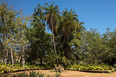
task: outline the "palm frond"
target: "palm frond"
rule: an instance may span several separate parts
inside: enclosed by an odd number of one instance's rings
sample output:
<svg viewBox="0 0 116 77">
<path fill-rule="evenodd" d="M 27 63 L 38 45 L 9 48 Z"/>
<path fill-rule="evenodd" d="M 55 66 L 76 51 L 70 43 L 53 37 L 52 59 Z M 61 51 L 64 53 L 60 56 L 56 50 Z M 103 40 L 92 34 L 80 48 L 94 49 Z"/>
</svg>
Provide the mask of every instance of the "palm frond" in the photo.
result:
<svg viewBox="0 0 116 77">
<path fill-rule="evenodd" d="M 49 7 L 50 6 L 46 3 L 45 2 L 45 6 Z"/>
</svg>

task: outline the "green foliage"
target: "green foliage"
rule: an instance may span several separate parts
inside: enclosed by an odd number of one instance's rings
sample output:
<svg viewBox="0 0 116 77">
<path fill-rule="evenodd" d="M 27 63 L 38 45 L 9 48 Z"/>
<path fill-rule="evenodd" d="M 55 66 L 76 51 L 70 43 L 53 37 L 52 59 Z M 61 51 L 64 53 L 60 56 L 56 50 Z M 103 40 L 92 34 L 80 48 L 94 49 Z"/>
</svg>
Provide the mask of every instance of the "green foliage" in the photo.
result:
<svg viewBox="0 0 116 77">
<path fill-rule="evenodd" d="M 46 26 L 45 23 L 45 19 L 44 15 L 45 17 L 43 10 L 44 12 L 42 5 L 41 7 L 39 3 L 38 5 L 35 9 L 34 7 L 34 12 L 32 18 L 31 26 L 33 27 L 29 28 L 28 32 L 27 37 L 30 43 L 28 47 L 29 47 L 30 51 L 27 50 L 26 52 L 26 56 L 28 56 L 28 58 L 26 58 L 26 61 L 29 62 L 34 63 L 38 61 L 41 63 L 39 64 L 43 64 L 43 62 L 49 63 L 50 60 L 51 62 L 54 58 L 53 59 L 51 55 L 52 53 L 52 55 L 54 54 L 52 50 L 53 50 L 52 43 L 51 38 L 52 40 L 52 34 L 48 33 L 45 32 L 46 27 L 44 26 Z M 51 57 L 52 59 L 51 61 Z M 49 57 L 49 60 L 48 59 Z"/>
<path fill-rule="evenodd" d="M 116 64 L 114 64 L 114 68 L 116 68 Z"/>
<path fill-rule="evenodd" d="M 66 8 L 65 11 L 62 12 L 61 20 L 59 26 L 60 24 L 59 29 L 60 27 L 59 31 L 61 31 L 59 33 L 61 36 L 62 47 L 61 48 L 63 49 L 64 55 L 66 58 L 71 59 L 72 56 L 70 43 L 72 39 L 73 40 L 75 38 L 72 37 L 72 33 L 75 32 L 78 34 L 80 32 L 81 34 L 81 28 L 83 31 L 84 27 L 83 29 L 82 26 L 77 18 L 77 14 L 75 13 L 76 12 L 71 9 L 69 12 Z"/>
<path fill-rule="evenodd" d="M 19 70 L 23 70 L 23 65 L 21 64 L 14 64 L 14 66 L 11 65 L 13 64 L 0 64 L 0 74 L 11 72 Z M 37 69 L 50 68 L 50 66 L 36 65 L 32 64 L 34 65 L 26 64 L 25 65 L 25 69 L 24 70 L 28 69 L 26 70 L 31 69 Z"/>
<path fill-rule="evenodd" d="M 68 59 L 64 56 L 59 59 L 61 59 L 60 62 L 61 60 L 60 64 L 61 64 L 65 67 L 70 65 L 72 61 Z"/>
<path fill-rule="evenodd" d="M 0 72 L 1 74 L 11 72 L 13 71 L 13 66 L 11 65 L 0 65 Z"/>
<path fill-rule="evenodd" d="M 28 73 L 27 71 L 27 73 L 25 72 L 12 75 L 5 75 L 2 77 L 51 77 L 48 75 L 46 75 L 39 72 L 35 72 L 33 71 Z M 55 77 L 60 77 L 60 75 L 61 74 L 57 73 L 56 72 Z"/>
<path fill-rule="evenodd" d="M 37 28 L 32 28 L 28 29 L 31 30 L 27 33 L 29 33 L 28 38 L 31 44 L 30 47 L 30 51 L 26 51 L 26 56 L 28 56 L 28 58 L 26 59 L 29 63 L 30 62 L 34 63 L 34 61 L 39 61 L 42 63 L 40 64 L 44 64 L 42 62 L 46 60 L 47 58 L 45 57 L 48 57 L 52 49 L 51 48 L 52 46 L 50 42 L 51 40 L 51 34 L 47 33 L 45 33 L 45 27 L 43 26 L 42 28 L 39 24 L 38 26 L 35 27 Z"/>
<path fill-rule="evenodd" d="M 60 77 L 61 74 L 57 72 L 55 75 L 55 77 Z"/>
<path fill-rule="evenodd" d="M 43 74 L 38 72 L 34 72 L 34 71 L 31 72 L 29 74 L 24 72 L 24 73 L 14 74 L 14 75 L 7 76 L 7 75 L 3 77 L 47 77 Z M 48 77 L 48 76 L 47 76 Z"/>
<path fill-rule="evenodd" d="M 109 70 L 114 71 L 114 68 L 112 66 L 106 65 L 72 65 L 68 67 L 67 68 L 67 69 L 72 70 L 85 71 L 103 71 L 106 70 L 104 71 Z"/>
</svg>

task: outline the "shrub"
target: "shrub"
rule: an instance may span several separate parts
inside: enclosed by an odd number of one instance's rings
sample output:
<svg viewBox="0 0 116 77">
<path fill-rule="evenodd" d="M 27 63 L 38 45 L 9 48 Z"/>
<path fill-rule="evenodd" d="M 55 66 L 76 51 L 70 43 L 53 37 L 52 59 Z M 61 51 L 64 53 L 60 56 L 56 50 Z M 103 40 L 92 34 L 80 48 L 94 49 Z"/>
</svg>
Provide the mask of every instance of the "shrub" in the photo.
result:
<svg viewBox="0 0 116 77">
<path fill-rule="evenodd" d="M 0 74 L 6 73 L 14 71 L 21 70 L 23 69 L 23 65 L 19 63 L 13 65 L 15 66 L 12 66 L 12 64 L 8 64 L 0 63 Z M 25 65 L 25 69 L 37 69 L 46 68 L 50 68 L 50 66 L 42 65 L 36 65 L 34 64 L 32 65 L 28 63 L 26 64 Z"/>
<path fill-rule="evenodd" d="M 116 64 L 114 64 L 114 68 L 116 68 Z"/>
<path fill-rule="evenodd" d="M 10 75 L 6 75 L 3 77 L 45 77 L 45 75 L 41 73 L 38 72 L 38 73 L 31 71 L 33 72 L 28 73 L 30 74 L 23 72 L 25 73 L 21 73 L 12 75 L 8 76 Z"/>
<path fill-rule="evenodd" d="M 6 73 L 13 71 L 13 68 L 9 66 L 4 65 L 0 65 L 0 72 L 1 74 Z"/>
<path fill-rule="evenodd" d="M 33 72 L 27 73 L 23 72 L 25 73 L 20 73 L 12 75 L 5 75 L 2 77 L 51 77 L 49 75 L 45 76 L 47 75 L 41 73 L 32 71 Z M 57 73 L 56 72 L 55 77 L 60 77 L 60 75 L 61 74 Z"/>
<path fill-rule="evenodd" d="M 60 73 L 56 73 L 55 76 L 56 77 L 60 77 Z"/>
<path fill-rule="evenodd" d="M 84 71 L 100 71 L 109 70 L 114 71 L 114 68 L 112 66 L 106 65 L 74 65 L 76 64 L 66 67 L 68 68 L 66 69 L 71 70 Z"/>
</svg>

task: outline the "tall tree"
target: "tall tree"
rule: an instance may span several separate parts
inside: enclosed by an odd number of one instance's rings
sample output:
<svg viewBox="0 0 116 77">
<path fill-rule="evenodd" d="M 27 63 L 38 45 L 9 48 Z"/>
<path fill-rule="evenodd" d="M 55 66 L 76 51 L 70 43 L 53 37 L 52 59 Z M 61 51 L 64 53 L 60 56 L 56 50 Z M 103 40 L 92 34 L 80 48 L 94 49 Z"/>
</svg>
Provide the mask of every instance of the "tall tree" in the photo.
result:
<svg viewBox="0 0 116 77">
<path fill-rule="evenodd" d="M 9 51 L 8 53 L 9 49 L 8 45 L 9 47 L 9 45 L 6 44 L 10 43 L 11 44 L 9 40 L 9 37 L 10 39 L 12 35 L 15 31 L 15 16 L 19 13 L 13 10 L 13 6 L 9 7 L 8 5 L 9 4 L 5 2 L 1 2 L 0 7 L 0 30 L 1 28 L 0 33 L 2 34 L 4 47 L 4 52 L 6 52 L 6 56 L 7 62 L 8 64 L 8 57 Z M 12 52 L 12 47 L 11 50 Z M 12 53 L 11 56 L 13 55 Z M 13 40 L 12 38 L 11 40 Z M 11 58 L 13 59 L 13 57 Z M 13 60 L 11 61 L 13 62 Z"/>
<path fill-rule="evenodd" d="M 86 58 L 84 59 L 86 62 L 87 63 L 98 64 L 103 63 L 104 59 L 105 61 L 106 56 L 109 56 L 107 55 L 108 51 L 107 44 L 106 46 L 103 42 L 103 39 L 102 39 L 100 34 L 98 33 L 96 29 L 91 29 L 91 31 L 87 31 L 85 32 L 83 38 L 82 36 L 83 40 L 82 39 L 83 43 L 82 41 L 84 47 L 83 50 L 83 54 L 84 54 Z"/>
<path fill-rule="evenodd" d="M 113 65 L 116 63 L 116 56 L 115 58 L 116 52 L 115 54 L 116 46 L 116 40 L 115 42 L 116 36 L 116 28 L 115 30 L 111 32 L 109 28 L 107 28 L 107 31 L 102 35 L 103 43 L 103 44 L 107 46 L 107 50 L 108 52 L 106 57 L 105 58 L 104 62 L 108 64 Z"/>
<path fill-rule="evenodd" d="M 42 66 L 43 62 L 45 62 L 45 58 L 50 55 L 49 54 L 51 51 L 52 46 L 51 43 L 51 36 L 52 38 L 51 34 L 45 32 L 45 27 L 43 26 L 42 28 L 39 24 L 36 28 L 30 28 L 28 34 L 29 32 L 28 36 L 29 34 L 28 38 L 30 43 L 29 47 L 30 49 L 31 50 L 26 53 L 28 56 L 27 61 L 29 62 L 36 63 L 38 60 Z"/>
<path fill-rule="evenodd" d="M 17 39 L 16 34 L 17 36 L 15 29 L 14 31 L 12 27 L 9 31 L 8 36 L 7 34 L 8 38 L 8 39 L 6 43 L 5 44 L 10 51 L 11 57 L 11 62 L 13 66 L 14 64 L 14 58 L 13 53 L 14 49 L 13 49 L 15 46 L 15 42 Z M 13 28 L 13 25 L 12 26 Z"/>
<path fill-rule="evenodd" d="M 70 49 L 70 45 L 69 44 L 71 40 L 71 36 L 72 32 L 78 29 L 79 27 L 79 20 L 77 18 L 77 14 L 75 13 L 76 12 L 71 9 L 72 10 L 68 11 L 67 10 L 66 8 L 65 11 L 62 12 L 62 18 L 60 24 L 60 25 L 62 28 L 61 27 L 63 38 L 62 36 L 63 40 L 62 38 L 63 42 L 63 46 L 64 54 L 66 57 L 66 58 L 70 58 L 71 57 L 70 54 L 71 50 Z"/>
<path fill-rule="evenodd" d="M 58 58 L 56 48 L 55 38 L 57 35 L 58 19 L 59 13 L 59 7 L 57 6 L 53 6 L 54 3 L 53 2 L 50 6 L 46 3 L 45 5 L 48 7 L 44 7 L 45 12 L 46 16 L 47 23 L 49 26 L 49 27 L 53 34 L 53 40 L 55 55 L 56 53 L 57 64 L 58 66 Z"/>
<path fill-rule="evenodd" d="M 21 56 L 22 54 L 22 58 L 23 70 L 25 67 L 25 49 L 28 43 L 27 34 L 28 27 L 27 26 L 27 19 L 29 18 L 22 16 L 24 17 L 20 17 L 18 16 L 16 21 L 17 25 L 17 31 L 18 29 L 17 38 L 17 42 L 18 44 L 16 45 L 20 46 L 20 50 L 22 51 Z"/>
<path fill-rule="evenodd" d="M 8 22 L 7 16 L 9 16 L 8 9 L 8 4 L 3 2 L 1 2 L 0 5 L 0 11 L 1 9 L 0 14 L 0 32 L 2 35 L 3 42 L 4 46 L 4 51 L 2 51 L 6 53 L 6 58 L 8 61 L 8 50 L 7 52 L 6 47 L 4 43 L 5 43 L 7 39 L 8 27 L 7 29 L 8 24 L 7 26 L 7 20 Z M 5 55 L 4 54 L 4 56 L 5 56 Z"/>
<path fill-rule="evenodd" d="M 49 54 L 51 50 L 51 34 L 45 32 L 45 25 L 46 27 L 45 22 L 45 14 L 44 14 L 42 6 L 41 7 L 39 3 L 38 6 L 34 8 L 34 12 L 32 18 L 31 26 L 33 26 L 29 29 L 28 34 L 28 38 L 30 43 L 29 48 L 30 46 L 30 51 L 26 54 L 29 56 L 27 60 L 30 62 L 31 62 L 35 63 L 39 58 L 41 64 L 43 64 L 43 62 L 47 56 L 49 56 L 48 52 Z"/>
</svg>

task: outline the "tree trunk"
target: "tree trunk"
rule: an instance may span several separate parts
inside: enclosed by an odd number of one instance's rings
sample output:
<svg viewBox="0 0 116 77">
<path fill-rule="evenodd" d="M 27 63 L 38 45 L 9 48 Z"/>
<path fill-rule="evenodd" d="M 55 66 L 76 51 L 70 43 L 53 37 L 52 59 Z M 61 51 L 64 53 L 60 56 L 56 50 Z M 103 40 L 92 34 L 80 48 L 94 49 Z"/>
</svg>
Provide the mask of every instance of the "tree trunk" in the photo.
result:
<svg viewBox="0 0 116 77">
<path fill-rule="evenodd" d="M 4 52 L 6 53 L 5 64 L 8 64 L 7 59 L 8 61 L 8 54 L 7 56 L 8 52 L 7 50 L 6 52 L 6 48 L 5 44 L 3 45 L 4 47 Z M 6 39 L 5 32 L 3 34 L 3 43 L 7 43 L 6 42 Z"/>
<path fill-rule="evenodd" d="M 8 65 L 9 61 L 8 56 L 9 58 L 8 54 L 8 50 L 6 50 L 6 61 Z"/>
<path fill-rule="evenodd" d="M 22 57 L 23 65 L 23 69 L 25 69 L 25 61 L 24 57 L 25 51 L 24 53 L 25 48 L 24 50 L 24 44 L 23 46 L 22 53 Z"/>
<path fill-rule="evenodd" d="M 53 38 L 54 50 L 56 55 L 57 67 L 58 65 L 58 58 L 57 54 L 55 41 L 53 29 L 53 24 L 52 27 Z"/>
<path fill-rule="evenodd" d="M 11 47 L 11 57 L 12 65 L 14 66 L 13 54 L 12 44 Z"/>
<path fill-rule="evenodd" d="M 65 54 L 66 58 L 70 59 L 71 57 L 70 51 L 70 47 L 67 43 L 66 48 Z"/>
<path fill-rule="evenodd" d="M 41 57 L 40 62 L 42 66 L 43 62 L 42 58 Z"/>
<path fill-rule="evenodd" d="M 4 13 L 1 13 L 2 17 L 1 16 L 2 20 L 1 18 L 2 22 L 1 25 L 3 25 L 4 29 L 4 30 L 3 33 L 4 31 L 3 36 L 3 43 L 6 43 L 6 28 L 4 16 Z M 5 63 L 8 64 L 7 62 L 8 58 L 7 54 L 8 52 L 7 53 L 6 50 L 6 46 L 4 44 L 4 52 L 6 52 L 6 57 L 6 59 Z"/>
</svg>

